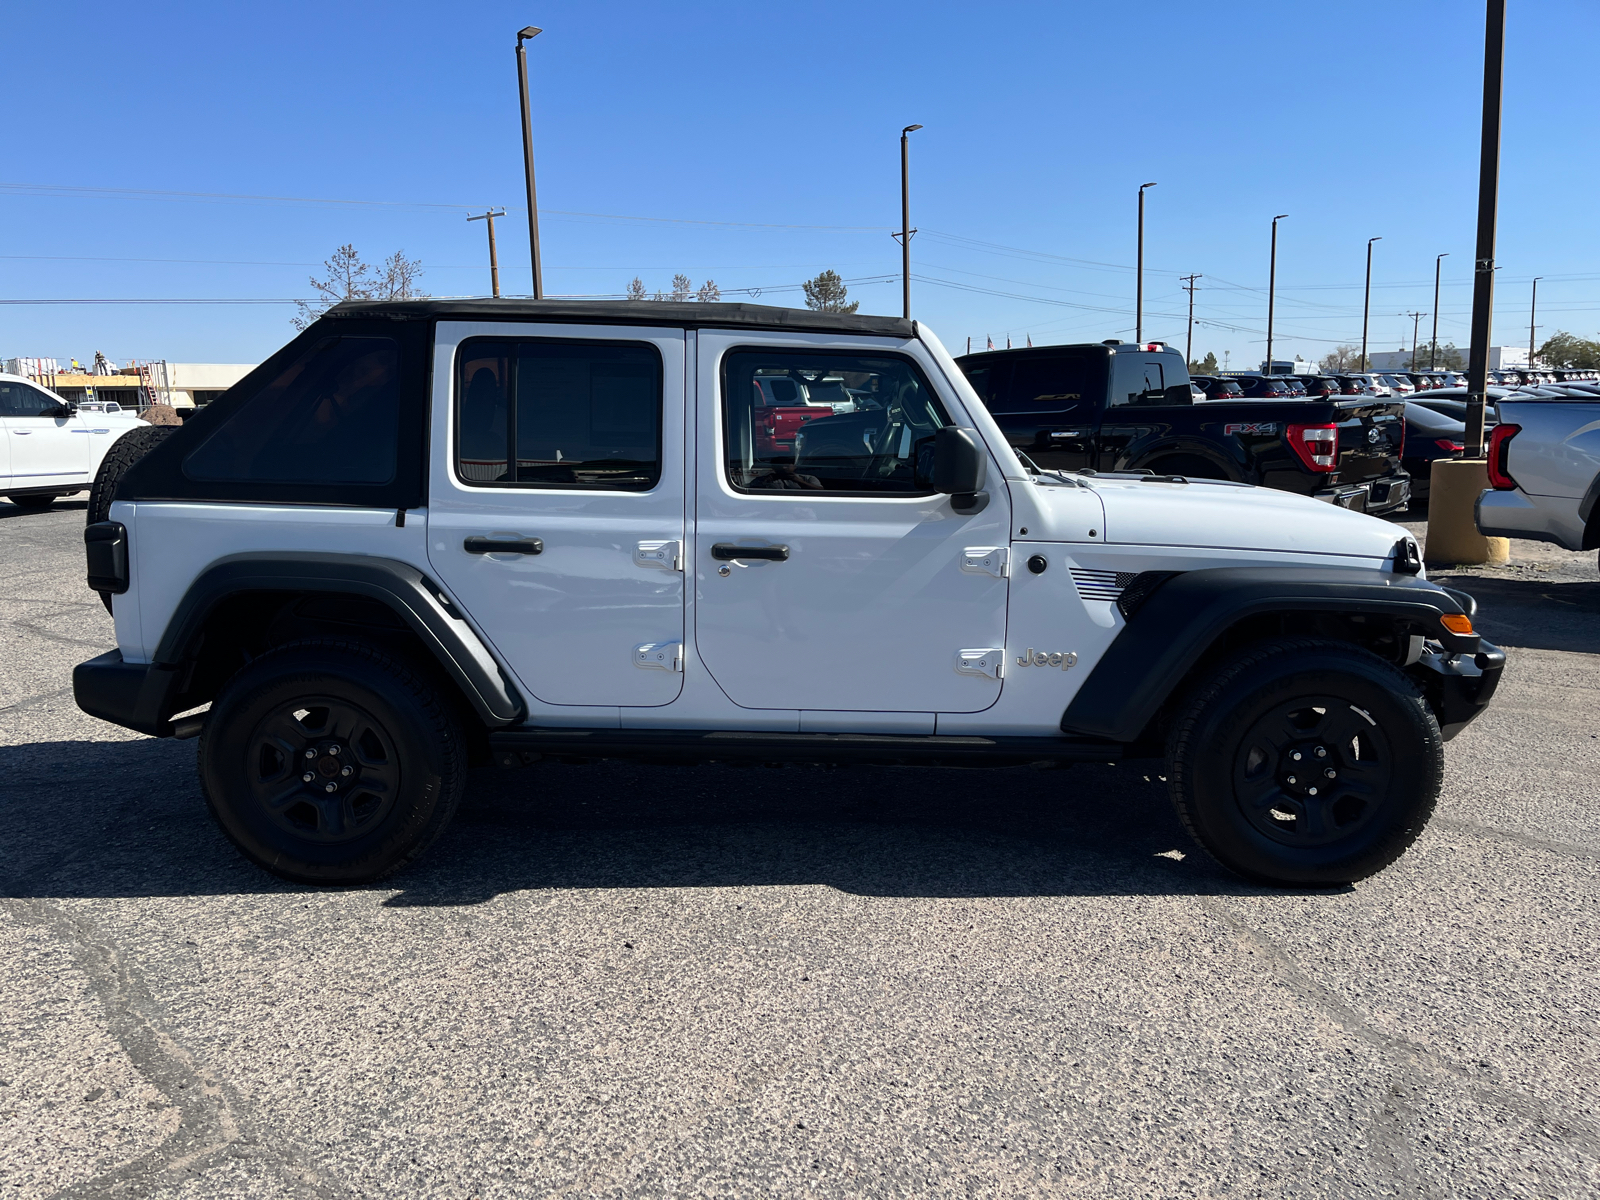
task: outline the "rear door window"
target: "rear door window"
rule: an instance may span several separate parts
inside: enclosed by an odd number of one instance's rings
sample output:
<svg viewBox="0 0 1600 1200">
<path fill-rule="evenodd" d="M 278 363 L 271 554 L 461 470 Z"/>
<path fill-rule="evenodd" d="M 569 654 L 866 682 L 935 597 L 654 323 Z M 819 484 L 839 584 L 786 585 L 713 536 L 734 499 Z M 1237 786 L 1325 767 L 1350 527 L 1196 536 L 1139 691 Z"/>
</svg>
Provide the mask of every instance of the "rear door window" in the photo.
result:
<svg viewBox="0 0 1600 1200">
<path fill-rule="evenodd" d="M 661 477 L 662 372 L 660 355 L 654 347 L 643 343 L 472 339 L 464 343 L 458 355 L 456 472 L 464 483 L 481 486 L 649 491 Z"/>
</svg>

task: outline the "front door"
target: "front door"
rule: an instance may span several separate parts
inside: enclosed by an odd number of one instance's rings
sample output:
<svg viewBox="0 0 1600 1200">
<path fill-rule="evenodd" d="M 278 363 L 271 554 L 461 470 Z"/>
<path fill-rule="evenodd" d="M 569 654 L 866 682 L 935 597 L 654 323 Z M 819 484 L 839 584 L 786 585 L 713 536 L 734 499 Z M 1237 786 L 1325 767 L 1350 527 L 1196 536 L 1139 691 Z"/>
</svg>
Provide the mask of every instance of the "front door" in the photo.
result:
<svg viewBox="0 0 1600 1200">
<path fill-rule="evenodd" d="M 684 594 L 681 550 L 684 538 L 684 333 L 675 330 L 441 323 L 435 350 L 434 445 L 449 448 L 432 456 L 428 524 L 429 561 L 530 695 L 551 705 L 652 706 L 670 703 L 681 691 Z"/>
<path fill-rule="evenodd" d="M 90 458 L 88 427 L 80 417 L 44 415 L 59 410 L 60 399 L 42 390 L 16 380 L 0 380 L 0 422 L 3 426 L 10 459 L 10 486 L 18 490 L 87 483 Z"/>
<path fill-rule="evenodd" d="M 989 466 L 986 507 L 963 514 L 930 486 L 934 433 L 943 425 L 962 422 L 909 352 L 866 338 L 858 350 L 838 350 L 838 338 L 704 331 L 699 335 L 696 457 L 695 642 L 700 659 L 732 702 L 753 709 L 926 713 L 982 711 L 998 699 L 1007 596 L 1008 495 L 994 465 Z M 766 436 L 771 396 L 792 390 L 808 405 L 831 405 L 833 414 L 806 422 L 787 446 Z"/>
</svg>

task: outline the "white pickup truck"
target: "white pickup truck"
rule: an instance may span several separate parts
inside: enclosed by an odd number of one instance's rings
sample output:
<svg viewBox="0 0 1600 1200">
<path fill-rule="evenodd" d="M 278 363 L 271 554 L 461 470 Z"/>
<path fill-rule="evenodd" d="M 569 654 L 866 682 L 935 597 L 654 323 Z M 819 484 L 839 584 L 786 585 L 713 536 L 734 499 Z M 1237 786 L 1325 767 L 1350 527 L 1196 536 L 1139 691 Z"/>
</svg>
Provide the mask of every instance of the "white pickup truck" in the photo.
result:
<svg viewBox="0 0 1600 1200">
<path fill-rule="evenodd" d="M 86 411 L 20 376 L 0 373 L 0 493 L 22 508 L 46 508 L 58 497 L 89 489 L 110 446 L 129 431 L 151 428 L 131 413 Z"/>
<path fill-rule="evenodd" d="M 1491 487 L 1478 497 L 1476 516 L 1480 531 L 1487 535 L 1549 541 L 1572 551 L 1600 549 L 1600 394 L 1584 394 L 1599 389 L 1573 387 L 1564 396 L 1509 393 L 1497 400 L 1499 422 L 1491 431 L 1487 451 Z"/>
<path fill-rule="evenodd" d="M 1490 702 L 1505 656 L 1473 631 L 1471 598 L 1425 581 L 1416 542 L 1386 522 L 1278 490 L 1144 473 L 1042 472 L 1019 457 L 936 337 L 913 321 L 734 304 L 462 300 L 342 304 L 137 461 L 109 460 L 86 534 L 89 584 L 111 600 L 118 648 L 75 669 L 75 697 L 84 711 L 153 736 L 197 737 L 204 792 L 224 832 L 258 865 L 299 882 L 354 884 L 414 860 L 449 822 L 472 762 L 524 767 L 549 758 L 1007 766 L 1165 756 L 1177 812 L 1223 864 L 1255 880 L 1296 885 L 1346 884 L 1392 863 L 1424 827 L 1441 786 L 1444 744 Z M 769 400 L 792 389 L 835 397 L 830 411 L 776 435 Z M 1058 774 L 1063 800 L 1093 802 Z"/>
</svg>

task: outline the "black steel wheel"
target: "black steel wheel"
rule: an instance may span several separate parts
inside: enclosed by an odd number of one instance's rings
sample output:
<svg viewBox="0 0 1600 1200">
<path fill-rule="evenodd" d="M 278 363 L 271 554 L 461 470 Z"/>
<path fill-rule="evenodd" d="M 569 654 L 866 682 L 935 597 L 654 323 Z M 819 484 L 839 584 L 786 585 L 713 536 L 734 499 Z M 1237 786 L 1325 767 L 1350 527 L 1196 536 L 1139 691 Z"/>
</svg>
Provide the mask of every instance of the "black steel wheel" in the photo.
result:
<svg viewBox="0 0 1600 1200">
<path fill-rule="evenodd" d="M 1170 789 L 1177 811 L 1192 834 L 1222 864 L 1250 879 L 1271 884 L 1324 886 L 1350 883 L 1374 874 L 1398 858 L 1422 830 L 1435 805 L 1442 777 L 1442 737 L 1420 689 L 1398 669 L 1358 647 L 1311 638 L 1262 643 L 1226 665 L 1193 693 L 1172 732 L 1168 750 Z"/>
<path fill-rule="evenodd" d="M 200 774 L 210 808 L 227 836 L 255 863 L 287 879 L 314 884 L 352 884 L 373 881 L 413 861 L 443 830 L 461 797 L 466 765 L 464 737 L 451 708 L 419 674 L 370 646 L 331 640 L 295 643 L 263 655 L 228 682 L 207 717 L 199 748 Z"/>
</svg>

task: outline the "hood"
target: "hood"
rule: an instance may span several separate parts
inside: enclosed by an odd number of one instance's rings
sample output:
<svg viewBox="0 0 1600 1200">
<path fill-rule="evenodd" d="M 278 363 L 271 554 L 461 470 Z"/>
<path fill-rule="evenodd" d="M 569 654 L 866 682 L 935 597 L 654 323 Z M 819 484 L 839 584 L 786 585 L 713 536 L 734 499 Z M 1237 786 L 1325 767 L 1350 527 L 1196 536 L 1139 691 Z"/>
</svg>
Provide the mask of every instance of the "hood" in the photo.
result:
<svg viewBox="0 0 1600 1200">
<path fill-rule="evenodd" d="M 1087 488 L 1038 488 L 1039 498 L 1049 516 L 1044 536 L 1084 541 L 1078 526 L 1093 518 L 1093 509 L 1086 506 L 1086 492 L 1092 493 L 1103 513 L 1103 527 L 1095 540 L 1106 545 L 1139 545 L 1282 552 L 1292 554 L 1387 559 L 1406 531 L 1389 522 L 1307 497 L 1266 488 L 1210 481 L 1179 483 L 1101 478 L 1086 479 Z"/>
</svg>

